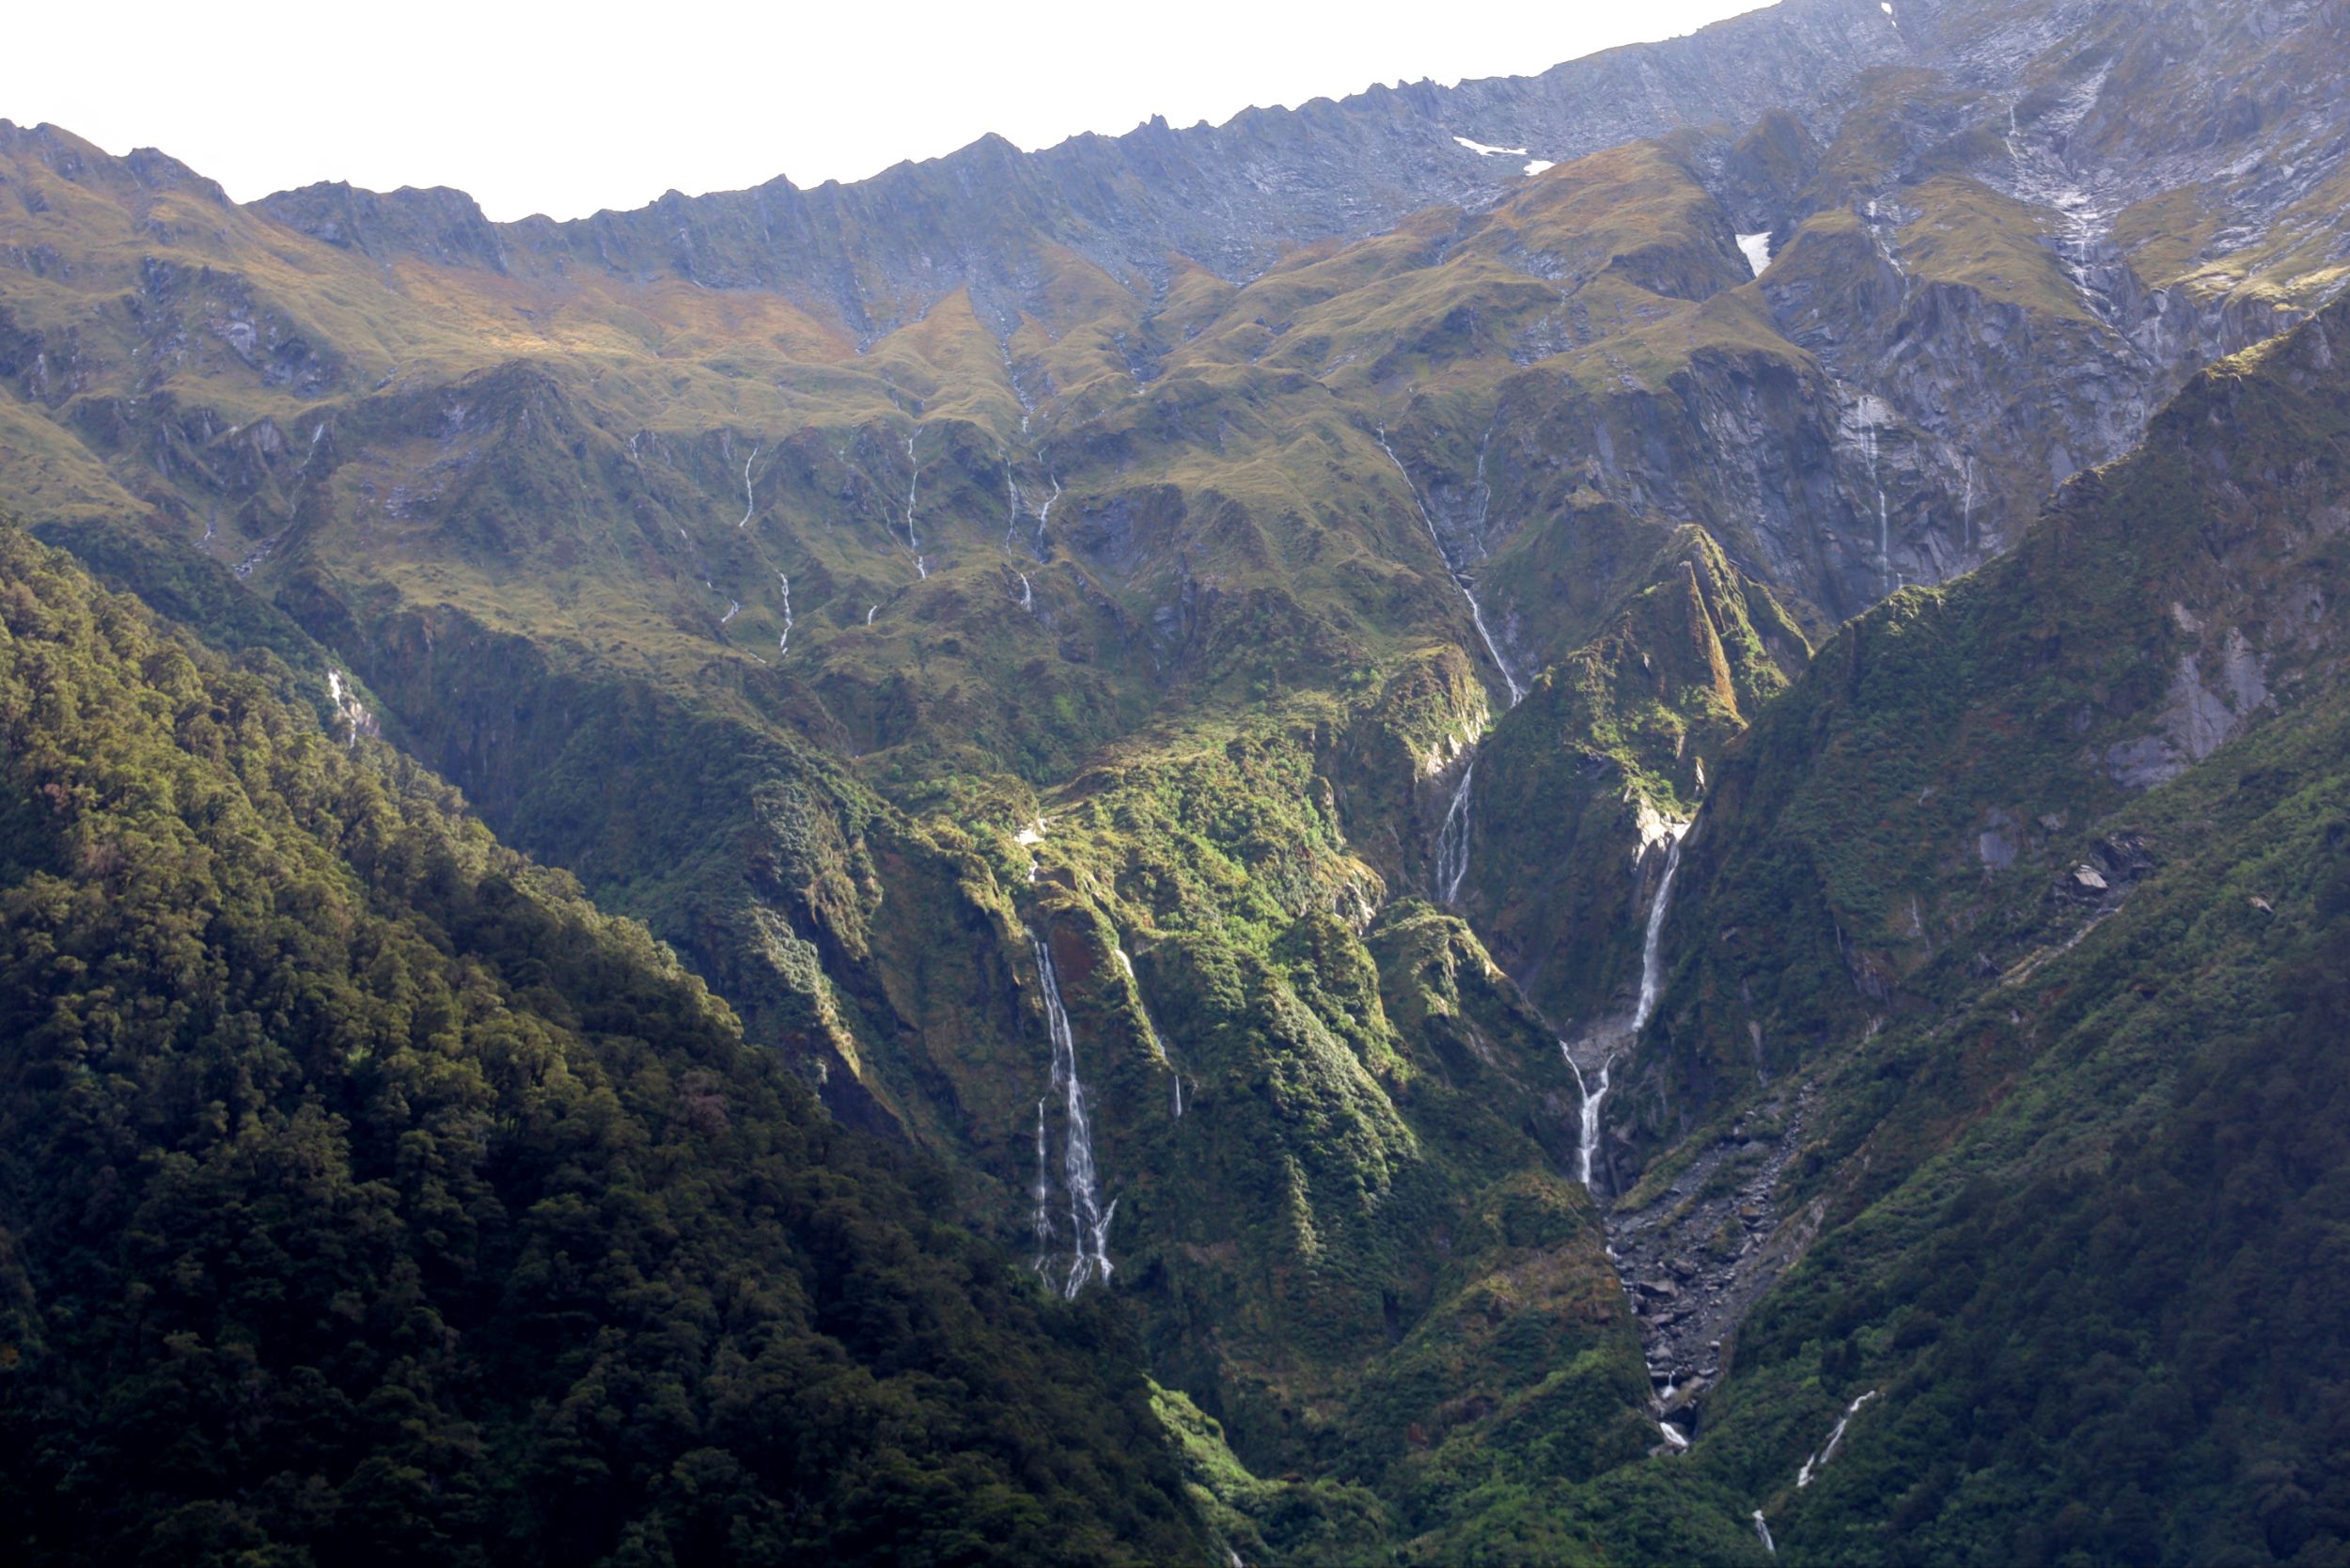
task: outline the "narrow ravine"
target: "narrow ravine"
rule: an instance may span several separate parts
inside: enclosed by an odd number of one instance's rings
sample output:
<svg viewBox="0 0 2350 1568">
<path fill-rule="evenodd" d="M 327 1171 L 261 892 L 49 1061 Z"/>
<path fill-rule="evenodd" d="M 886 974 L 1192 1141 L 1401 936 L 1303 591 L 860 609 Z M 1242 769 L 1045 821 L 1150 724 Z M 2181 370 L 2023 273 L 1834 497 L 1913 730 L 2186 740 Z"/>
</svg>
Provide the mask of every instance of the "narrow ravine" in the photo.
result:
<svg viewBox="0 0 2350 1568">
<path fill-rule="evenodd" d="M 1446 549 L 1440 534 L 1408 470 L 1386 440 L 1383 425 L 1375 434 L 1379 445 L 1404 481 L 1424 525 L 1449 577 L 1468 606 L 1473 623 L 1488 657 L 1503 680 L 1508 692 L 1510 707 L 1515 708 L 1526 694 L 1500 652 L 1489 630 L 1467 575 Z"/>
</svg>

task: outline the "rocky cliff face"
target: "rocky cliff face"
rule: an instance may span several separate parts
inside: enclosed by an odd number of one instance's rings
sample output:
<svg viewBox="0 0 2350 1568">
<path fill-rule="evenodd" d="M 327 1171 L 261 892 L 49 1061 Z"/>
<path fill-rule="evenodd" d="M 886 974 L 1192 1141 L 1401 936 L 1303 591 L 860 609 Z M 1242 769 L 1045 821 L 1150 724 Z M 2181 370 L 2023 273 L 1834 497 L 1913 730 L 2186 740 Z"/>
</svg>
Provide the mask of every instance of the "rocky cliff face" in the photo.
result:
<svg viewBox="0 0 2350 1568">
<path fill-rule="evenodd" d="M 1189 258 L 1229 279 L 1254 277 L 1294 246 L 1367 238 L 1430 206 L 1482 207 L 1524 181 L 1528 160 L 1561 163 L 1633 140 L 1714 121 L 1748 122 L 1773 108 L 1817 114 L 1853 75 L 1906 57 L 1908 45 L 1869 0 L 1794 0 L 1668 42 L 1620 49 L 1530 77 L 1388 86 L 1294 109 L 1248 109 L 1222 127 L 1176 128 L 1156 118 L 1118 138 L 1088 134 L 1031 155 L 993 135 L 943 158 L 898 166 L 864 182 L 803 190 L 781 179 L 751 191 L 690 197 L 673 192 L 649 208 L 559 224 L 538 218 L 491 227 L 453 192 L 407 190 L 382 196 L 327 184 L 267 197 L 260 209 L 305 233 L 388 260 L 410 257 L 495 270 L 609 272 L 639 283 L 673 276 L 712 288 L 775 288 L 838 311 L 872 337 L 917 320 L 931 299 L 967 287 L 991 323 L 1008 331 L 1046 287 L 1027 255 L 1038 242 L 1071 248 L 1114 276 L 1164 288 L 1170 257 Z M 1462 141 L 1525 150 L 1480 153 Z"/>
<path fill-rule="evenodd" d="M 1370 1483 L 1413 1529 L 1456 1529 L 1458 1499 L 1538 1450 L 1546 1484 L 1581 1486 L 1658 1436 L 1594 1208 L 1571 1174 L 1592 1147 L 1601 1191 L 1641 1204 L 1684 1182 L 1655 1256 L 1700 1226 L 1728 1269 L 1748 1234 L 1825 1212 L 1781 1201 L 1810 1114 L 1789 1075 L 1817 1049 L 1900 1018 L 1916 977 L 1987 918 L 1977 883 L 2010 866 L 2041 866 L 2102 804 L 2202 760 L 2314 669 L 2282 629 L 2325 619 L 2317 602 L 2217 544 L 2243 589 L 2207 590 L 2182 558 L 2089 636 L 2037 602 L 1982 645 L 2079 699 L 2035 709 L 2062 800 L 1956 782 L 2012 739 L 1899 655 L 1960 635 L 1921 588 L 1982 568 L 2026 601 L 2034 572 L 2081 573 L 2092 533 L 2118 560 L 2145 543 L 2098 496 L 2168 399 L 2156 440 L 2201 454 L 2146 480 L 2236 519 L 2311 494 L 2283 450 L 2206 440 L 2237 412 L 2196 376 L 2229 353 L 2309 317 L 2342 288 L 2340 118 L 2312 84 L 2350 60 L 2337 13 L 2324 7 L 1796 1 L 1692 36 L 1517 81 L 1377 90 L 1227 125 L 1085 139 L 1032 156 L 994 141 L 854 186 L 668 197 L 639 213 L 493 226 L 459 193 L 320 188 L 227 204 L 209 182 L 153 153 L 114 160 L 70 135 L 0 126 L 0 438 L 15 501 L 57 536 L 198 619 L 289 617 L 356 678 L 389 732 L 465 788 L 500 832 L 646 917 L 785 1053 L 841 1118 L 916 1143 L 964 1176 L 973 1223 L 1026 1247 L 1035 1191 L 1063 1194 L 1068 1027 L 1115 1289 L 1139 1305 L 1153 1358 L 1258 1466 Z M 1680 980 L 1604 1105 L 1558 1041 L 1622 1031 L 1676 828 L 1695 818 L 1662 934 Z M 1893 711 L 1947 745 L 1850 776 L 1790 769 L 1852 710 L 1846 689 L 1915 679 L 1926 709 Z M 1675 1308 L 1674 1359 L 1697 1357 L 1739 1312 Z M 1058 1195 L 1042 1250 L 1065 1285 L 1073 1222 Z M 2317 570 L 2322 504 L 2279 558 Z"/>
</svg>

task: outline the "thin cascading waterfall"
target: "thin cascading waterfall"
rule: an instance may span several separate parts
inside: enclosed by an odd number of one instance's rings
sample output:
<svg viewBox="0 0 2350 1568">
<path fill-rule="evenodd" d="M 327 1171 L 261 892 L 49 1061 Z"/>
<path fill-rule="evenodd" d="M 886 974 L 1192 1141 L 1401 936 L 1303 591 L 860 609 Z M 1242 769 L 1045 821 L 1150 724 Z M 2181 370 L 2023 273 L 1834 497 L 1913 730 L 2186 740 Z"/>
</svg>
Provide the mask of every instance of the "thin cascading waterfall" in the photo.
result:
<svg viewBox="0 0 2350 1568">
<path fill-rule="evenodd" d="M 1052 493 L 1037 510 L 1037 527 L 1033 551 L 1041 559 L 1044 558 L 1047 549 L 1047 532 L 1050 511 L 1062 494 L 1061 484 L 1048 468 L 1045 475 L 1052 486 Z"/>
<path fill-rule="evenodd" d="M 911 469 L 908 493 L 904 512 L 904 523 L 910 550 L 916 564 L 918 577 L 927 580 L 927 572 L 916 526 L 916 515 L 920 466 L 916 457 L 916 436 L 910 434 L 904 443 Z"/>
<path fill-rule="evenodd" d="M 1062 999 L 1049 947 L 1040 935 L 1030 934 L 1042 981 L 1053 1050 L 1052 1088 L 1064 1098 L 1062 1177 L 1073 1237 L 1073 1259 L 1061 1294 L 1073 1300 L 1086 1284 L 1098 1278 L 1106 1287 L 1114 1269 L 1106 1254 L 1106 1238 L 1117 1205 L 1101 1203 L 1086 1094 L 1076 1069 L 1073 1034 Z"/>
<path fill-rule="evenodd" d="M 1978 547 L 1971 520 L 1975 491 L 1975 462 L 1971 456 L 1966 460 L 1964 469 L 1964 490 L 1962 507 L 1962 533 L 1966 542 L 1966 548 L 1971 552 Z"/>
<path fill-rule="evenodd" d="M 1020 384 L 1010 349 L 1008 337 L 999 339 L 999 351 L 1001 354 L 1008 384 L 1022 409 L 1021 432 L 1025 437 L 1028 432 L 1034 409 L 1033 400 Z"/>
<path fill-rule="evenodd" d="M 1167 1066 L 1173 1083 L 1172 1097 L 1172 1116 L 1179 1121 L 1183 1115 L 1184 1106 L 1181 1074 L 1174 1062 L 1165 1036 L 1158 1028 L 1151 1012 L 1131 956 L 1121 947 L 1115 949 L 1115 957 L 1128 984 L 1144 1029 L 1162 1062 Z"/>
<path fill-rule="evenodd" d="M 1796 1484 L 1798 1489 L 1806 1488 L 1811 1483 L 1819 1468 L 1831 1461 L 1844 1437 L 1850 1422 L 1869 1402 L 1878 1397 L 1876 1390 L 1870 1390 L 1856 1399 L 1836 1424 L 1823 1449 L 1809 1459 L 1799 1470 Z"/>
<path fill-rule="evenodd" d="M 1873 417 L 1874 412 L 1864 398 L 1860 412 L 1864 421 L 1865 444 L 1872 482 L 1876 495 L 1879 516 L 1879 560 L 1881 580 L 1890 575 L 1889 552 L 1889 509 L 1879 467 L 1878 428 Z"/>
<path fill-rule="evenodd" d="M 1663 830 L 1669 842 L 1666 864 L 1643 930 L 1641 976 L 1634 1012 L 1599 1068 L 1595 1087 L 1587 1079 L 1564 1039 L 1559 1043 L 1574 1078 L 1582 1103 L 1577 1158 L 1579 1181 L 1590 1191 L 1602 1129 L 1601 1113 L 1611 1084 L 1613 1064 L 1622 1050 L 1630 1047 L 1653 1017 L 1660 1001 L 1663 980 L 1662 936 L 1684 840 L 1694 820 L 1688 823 L 1665 822 Z"/>
<path fill-rule="evenodd" d="M 760 447 L 753 447 L 748 457 L 743 460 L 743 522 L 738 522 L 738 530 L 750 525 L 750 517 L 757 505 L 750 497 L 750 465 L 760 460 Z"/>
<path fill-rule="evenodd" d="M 753 453 L 746 459 L 744 471 L 744 479 L 745 491 L 745 512 L 737 525 L 738 529 L 744 527 L 752 518 L 755 509 L 752 476 L 752 466 L 762 447 L 755 447 Z"/>
<path fill-rule="evenodd" d="M 1776 1547 L 1765 1516 L 1760 1509 L 1752 1512 L 1751 1518 L 1759 1539 L 1767 1553 L 1775 1555 Z"/>
<path fill-rule="evenodd" d="M 2116 327 L 2113 302 L 2099 286 L 2091 266 L 2104 216 L 2077 180 L 2063 152 L 2064 140 L 2094 106 L 2114 66 L 2109 61 L 2043 117 L 2044 150 L 2023 145 L 2013 102 L 2009 105 L 2005 146 L 2010 159 L 2013 180 L 2023 198 L 2056 211 L 2064 227 L 2056 252 L 2092 315 L 2108 327 Z"/>
<path fill-rule="evenodd" d="M 791 586 L 788 574 L 778 572 L 781 588 L 782 627 L 779 641 L 779 658 L 788 651 L 789 639 L 793 624 L 791 598 Z"/>
<path fill-rule="evenodd" d="M 1375 439 L 1403 479 L 1425 527 L 1449 576 L 1468 606 L 1475 628 L 1489 657 L 1507 686 L 1510 706 L 1514 709 L 1524 698 L 1524 690 L 1502 657 L 1482 616 L 1481 607 L 1464 572 L 1454 564 L 1408 470 L 1387 444 L 1382 425 Z"/>
<path fill-rule="evenodd" d="M 1579 1181 L 1588 1190 L 1591 1190 L 1594 1165 L 1600 1136 L 1600 1112 L 1609 1090 L 1614 1054 L 1609 1056 L 1601 1063 L 1595 1088 L 1589 1085 L 1563 1039 L 1560 1047 L 1577 1085 L 1581 1103 L 1577 1157 Z"/>
<path fill-rule="evenodd" d="M 1030 580 L 1025 572 L 1017 572 L 1020 584 L 1020 607 L 1025 611 L 1033 612 L 1033 600 Z"/>
<path fill-rule="evenodd" d="M 1475 760 L 1472 754 L 1455 789 L 1437 839 L 1435 851 L 1436 889 L 1440 903 L 1457 905 L 1464 886 L 1468 866 Z"/>
<path fill-rule="evenodd" d="M 1490 553 L 1485 547 L 1486 526 L 1489 516 L 1492 489 L 1486 478 L 1487 457 L 1493 436 L 1497 430 L 1501 415 L 1500 405 L 1496 403 L 1495 414 L 1487 431 L 1480 440 L 1474 478 L 1480 495 L 1476 524 L 1476 536 L 1481 557 L 1489 557 Z"/>
<path fill-rule="evenodd" d="M 1049 1281 L 1052 1263 L 1053 1221 L 1050 1203 L 1051 1192 L 1046 1098 L 1040 1098 L 1037 1104 L 1036 1148 L 1037 1168 L 1032 1189 L 1032 1226 L 1036 1238 L 1037 1249 L 1033 1263 L 1035 1271 Z"/>
<path fill-rule="evenodd" d="M 870 627 L 873 624 L 878 608 L 878 604 L 869 605 L 869 610 L 864 624 Z"/>
<path fill-rule="evenodd" d="M 1644 933 L 1641 981 L 1630 1033 L 1637 1037 L 1652 1019 L 1661 996 L 1662 975 L 1661 949 L 1662 935 L 1684 841 L 1693 822 L 1666 824 L 1670 843 L 1663 874 L 1649 917 Z"/>
</svg>

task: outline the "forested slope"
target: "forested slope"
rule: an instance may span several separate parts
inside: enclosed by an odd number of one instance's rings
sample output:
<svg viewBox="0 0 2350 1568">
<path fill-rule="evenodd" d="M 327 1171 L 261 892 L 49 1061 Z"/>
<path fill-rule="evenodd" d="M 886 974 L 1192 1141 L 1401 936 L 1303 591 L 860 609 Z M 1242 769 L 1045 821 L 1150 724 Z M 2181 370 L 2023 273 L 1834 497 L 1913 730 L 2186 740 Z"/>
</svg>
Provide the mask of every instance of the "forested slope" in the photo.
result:
<svg viewBox="0 0 2350 1568">
<path fill-rule="evenodd" d="M 24 1562 L 741 1562 L 888 1558 L 903 1562 L 1163 1562 L 1206 1556 L 1134 1357 L 1105 1304 L 1053 1305 L 988 1247 L 930 1217 L 953 1207 L 940 1174 L 894 1163 L 829 1121 L 773 1054 L 744 1047 L 733 1016 L 637 927 L 596 915 L 566 874 L 541 871 L 496 845 L 444 785 L 383 749 L 330 737 L 266 653 L 230 665 L 177 637 L 10 525 L 0 536 L 0 1506 L 8 1557 Z"/>
<path fill-rule="evenodd" d="M 1629 1273 L 1674 1254 L 1713 1268 L 1793 1267 L 1736 1330 L 1719 1384 L 1686 1394 L 1700 1435 L 1684 1468 L 1689 1497 L 1761 1510 L 1790 1563 L 2330 1563 L 2350 1554 L 2350 1338 L 2340 1305 L 2350 1294 L 2350 701 L 2342 694 L 2344 540 L 2350 519 L 2350 308 L 2336 305 L 2290 335 L 2206 371 L 2156 418 L 2144 449 L 2066 488 L 2013 556 L 1944 591 L 1904 593 L 1845 629 L 1732 748 L 1691 846 L 1687 897 L 1668 929 L 1677 975 L 1626 1087 L 1633 1133 L 1688 1124 L 1613 1215 Z"/>
</svg>

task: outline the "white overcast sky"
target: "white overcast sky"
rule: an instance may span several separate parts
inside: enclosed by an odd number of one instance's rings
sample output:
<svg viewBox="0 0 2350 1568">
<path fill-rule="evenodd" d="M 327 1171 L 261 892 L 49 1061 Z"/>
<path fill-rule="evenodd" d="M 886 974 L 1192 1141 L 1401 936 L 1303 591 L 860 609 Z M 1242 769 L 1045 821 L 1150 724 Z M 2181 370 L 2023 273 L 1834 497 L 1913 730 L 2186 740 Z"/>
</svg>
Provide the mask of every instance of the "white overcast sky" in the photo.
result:
<svg viewBox="0 0 2350 1568">
<path fill-rule="evenodd" d="M 672 186 L 690 193 L 742 188 L 784 174 L 802 186 L 868 176 L 901 160 L 943 155 L 992 130 L 1030 149 L 1088 131 L 1119 133 L 1157 113 L 1178 125 L 1223 121 L 1244 107 L 1342 96 L 1376 82 L 1522 74 L 1617 44 L 1676 36 L 1763 0 L 1496 0 L 1298 5 L 1288 0 L 1163 0 L 1151 6 L 1026 0 L 989 4 L 530 5 L 431 0 L 216 6 L 133 0 L 103 7 L 15 7 L 0 58 L 0 118 L 58 124 L 117 153 L 154 145 L 222 182 L 236 199 L 336 178 L 371 188 L 445 184 L 470 191 L 494 219 L 641 206 Z"/>
</svg>

